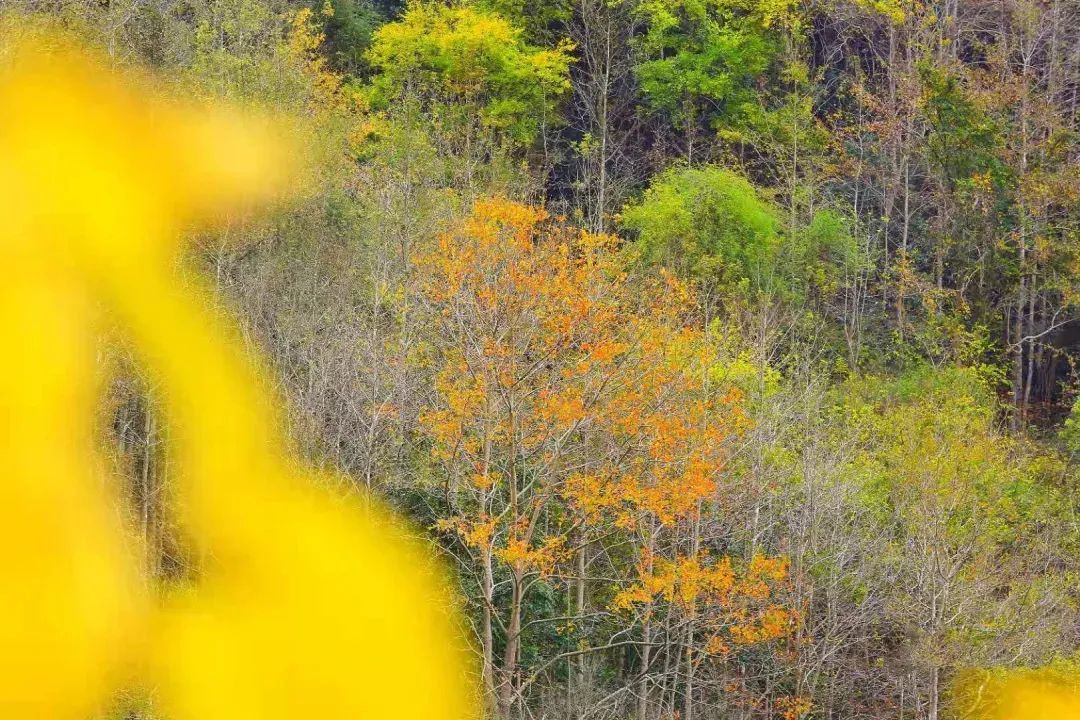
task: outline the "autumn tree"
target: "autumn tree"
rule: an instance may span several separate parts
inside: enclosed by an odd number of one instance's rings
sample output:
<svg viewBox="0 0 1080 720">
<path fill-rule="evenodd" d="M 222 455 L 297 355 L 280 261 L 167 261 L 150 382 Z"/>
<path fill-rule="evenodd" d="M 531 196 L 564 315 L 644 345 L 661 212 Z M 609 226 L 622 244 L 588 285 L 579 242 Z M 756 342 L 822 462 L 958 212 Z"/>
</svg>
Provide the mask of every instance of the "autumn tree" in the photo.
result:
<svg viewBox="0 0 1080 720">
<path fill-rule="evenodd" d="M 456 535 L 480 578 L 480 632 L 485 680 L 500 716 L 505 716 L 533 679 L 519 676 L 524 611 L 531 588 L 570 561 L 582 562 L 587 545 L 615 533 L 630 542 L 634 558 L 620 567 L 626 587 L 610 599 L 611 610 L 631 613 L 642 632 L 639 639 L 611 639 L 592 651 L 628 646 L 639 648 L 639 712 L 650 717 L 654 709 L 648 698 L 676 691 L 672 680 L 652 665 L 661 646 L 667 663 L 677 665 L 684 708 L 692 708 L 696 670 L 706 657 L 732 645 L 757 643 L 788 631 L 790 615 L 779 607 L 758 605 L 771 594 L 765 580 L 782 580 L 785 567 L 757 557 L 745 572 L 732 569 L 730 559 L 709 553 L 703 545 L 702 516 L 723 494 L 727 442 L 745 427 L 738 390 L 724 381 L 722 359 L 701 332 L 687 325 L 688 291 L 672 278 L 662 279 L 644 299 L 628 281 L 612 238 L 565 228 L 540 210 L 499 200 L 479 202 L 469 217 L 416 261 L 426 277 L 421 294 L 438 331 L 424 357 L 436 373 L 431 405 L 420 420 L 432 442 L 449 513 L 438 526 Z"/>
<path fill-rule="evenodd" d="M 421 295 L 438 330 L 425 354 L 436 372 L 430 407 L 420 419 L 439 463 L 450 514 L 439 525 L 457 534 L 479 570 L 481 629 L 485 684 L 501 717 L 506 715 L 516 700 L 523 608 L 537 575 L 550 575 L 569 550 L 566 534 L 573 521 L 559 513 L 556 501 L 571 469 L 580 459 L 581 434 L 615 368 L 614 360 L 623 349 L 618 332 L 621 312 L 628 311 L 629 289 L 610 252 L 613 239 L 560 228 L 541 210 L 500 200 L 478 202 L 469 218 L 439 239 L 436 247 L 416 259 L 425 279 Z M 507 607 L 497 605 L 502 595 L 497 585 L 510 586 Z M 502 639 L 501 657 L 496 657 L 496 632 Z"/>
</svg>

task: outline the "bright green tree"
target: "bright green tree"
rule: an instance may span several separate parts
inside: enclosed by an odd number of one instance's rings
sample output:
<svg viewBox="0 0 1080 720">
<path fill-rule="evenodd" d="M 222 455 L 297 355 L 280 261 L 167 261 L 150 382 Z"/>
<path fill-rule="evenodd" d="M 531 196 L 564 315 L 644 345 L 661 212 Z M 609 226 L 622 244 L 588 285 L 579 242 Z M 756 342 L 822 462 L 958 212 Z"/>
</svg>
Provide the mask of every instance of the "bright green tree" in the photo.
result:
<svg viewBox="0 0 1080 720">
<path fill-rule="evenodd" d="M 772 26 L 791 17 L 790 8 L 785 2 L 742 2 L 738 0 L 646 0 L 637 6 L 635 13 L 647 28 L 636 44 L 639 55 L 637 73 L 642 93 L 651 108 L 667 117 L 674 128 L 682 132 L 686 140 L 685 155 L 693 160 L 696 133 L 702 126 L 714 130 L 751 123 L 758 112 L 758 95 L 754 83 L 770 66 L 778 50 Z"/>
<path fill-rule="evenodd" d="M 754 289 L 766 289 L 773 285 L 779 248 L 780 224 L 777 210 L 748 179 L 732 171 L 715 165 L 695 168 L 673 168 L 659 176 L 639 202 L 628 207 L 623 214 L 624 226 L 637 232 L 637 244 L 646 261 L 666 265 L 683 277 L 690 277 L 725 286 L 747 284 Z"/>
</svg>

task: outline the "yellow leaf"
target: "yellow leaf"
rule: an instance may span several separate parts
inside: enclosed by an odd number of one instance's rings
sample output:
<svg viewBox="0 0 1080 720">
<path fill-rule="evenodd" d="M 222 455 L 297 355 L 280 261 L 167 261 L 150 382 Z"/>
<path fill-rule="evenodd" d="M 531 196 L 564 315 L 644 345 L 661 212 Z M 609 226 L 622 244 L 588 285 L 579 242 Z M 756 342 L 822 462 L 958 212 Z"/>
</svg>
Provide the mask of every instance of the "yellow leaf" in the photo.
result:
<svg viewBox="0 0 1080 720">
<path fill-rule="evenodd" d="M 101 64 L 48 35 L 30 33 L 9 55 L 0 79 L 0 316 L 10 344 L 0 356 L 0 398 L 6 418 L 0 437 L 4 483 L 0 484 L 0 558 L 6 574 L 0 597 L 0 713 L 6 718 L 82 718 L 116 688 L 124 663 L 146 669 L 141 681 L 158 689 L 166 714 L 175 720 L 322 718 L 456 719 L 474 715 L 474 702 L 462 678 L 468 675 L 441 576 L 384 510 L 335 499 L 288 457 L 255 363 L 200 289 L 181 281 L 175 263 L 181 225 L 276 196 L 285 179 L 287 150 L 271 125 L 216 109 L 183 107 L 156 97 L 143 79 L 113 77 Z M 128 551 L 99 477 L 90 436 L 95 313 L 99 307 L 116 316 L 158 384 L 178 459 L 182 517 L 201 562 L 197 578 L 150 618 L 133 573 L 135 551 Z"/>
</svg>

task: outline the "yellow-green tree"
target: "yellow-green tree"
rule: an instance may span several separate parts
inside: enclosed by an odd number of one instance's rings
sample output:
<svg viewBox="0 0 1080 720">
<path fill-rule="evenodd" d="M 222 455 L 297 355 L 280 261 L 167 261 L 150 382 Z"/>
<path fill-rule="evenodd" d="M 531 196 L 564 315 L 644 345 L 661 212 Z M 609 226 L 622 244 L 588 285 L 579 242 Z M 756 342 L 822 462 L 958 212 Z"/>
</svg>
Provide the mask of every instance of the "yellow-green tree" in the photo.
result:
<svg viewBox="0 0 1080 720">
<path fill-rule="evenodd" d="M 567 43 L 551 49 L 535 48 L 524 41 L 521 31 L 495 12 L 469 6 L 419 2 L 410 5 L 401 18 L 378 29 L 367 57 L 375 71 L 368 94 L 373 107 L 379 109 L 394 103 L 415 102 L 438 124 L 457 134 L 459 143 L 479 143 L 478 133 L 486 130 L 517 145 L 530 145 L 542 131 L 559 123 L 558 104 L 570 89 L 568 71 L 571 60 Z"/>
</svg>

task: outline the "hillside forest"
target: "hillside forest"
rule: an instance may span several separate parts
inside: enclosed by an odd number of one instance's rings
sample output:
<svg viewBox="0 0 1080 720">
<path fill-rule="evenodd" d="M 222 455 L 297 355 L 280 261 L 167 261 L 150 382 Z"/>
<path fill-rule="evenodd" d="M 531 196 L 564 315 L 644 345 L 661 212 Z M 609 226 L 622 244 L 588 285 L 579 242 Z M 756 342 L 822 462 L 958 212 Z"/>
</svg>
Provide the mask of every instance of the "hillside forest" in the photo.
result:
<svg viewBox="0 0 1080 720">
<path fill-rule="evenodd" d="M 307 461 L 350 478 L 342 493 L 374 494 L 399 510 L 450 571 L 487 716 L 493 720 L 943 720 L 987 717 L 993 679 L 1018 672 L 1080 684 L 1080 402 L 1080 3 L 1075 0 L 273 0 L 0 0 L 0 56 L 16 21 L 58 23 L 123 66 L 148 68 L 178 93 L 259 108 L 296 119 L 305 169 L 291 205 L 200 234 L 183 270 L 212 282 L 216 300 L 270 367 L 289 438 Z M 100 354 L 108 390 L 98 429 L 126 480 L 132 522 L 149 548 L 147 572 L 163 580 L 185 576 L 191 564 L 169 506 L 173 470 L 152 386 L 120 342 Z M 125 717 L 155 718 L 152 697 L 123 710 Z"/>
</svg>

